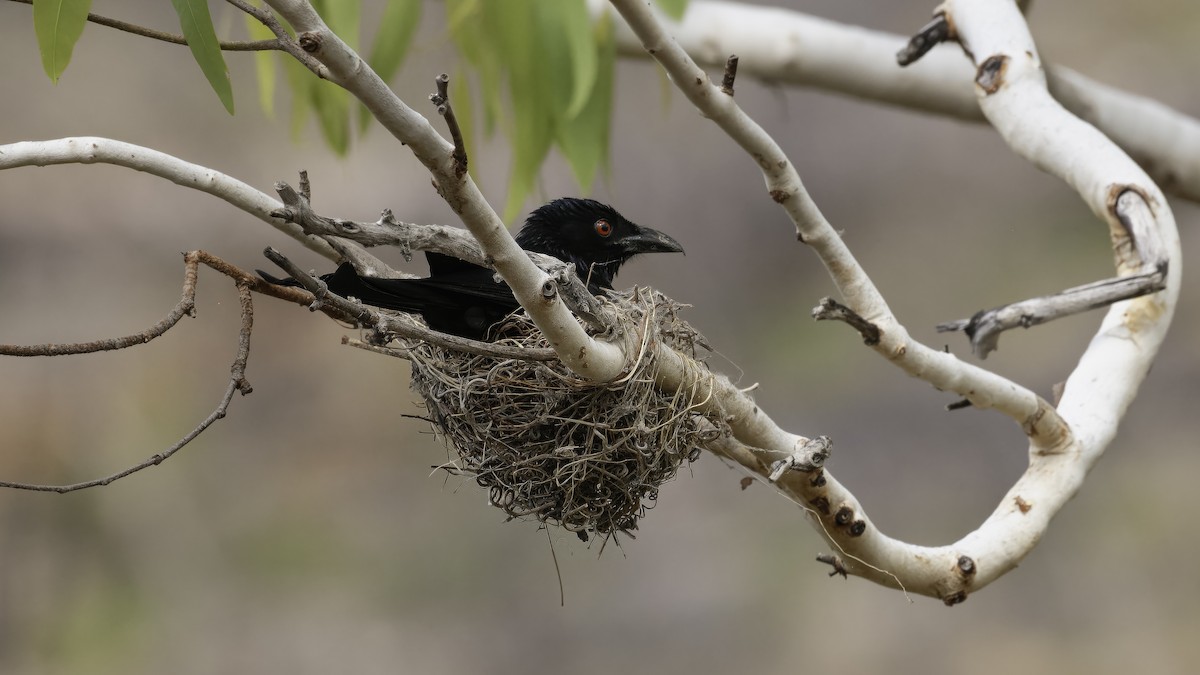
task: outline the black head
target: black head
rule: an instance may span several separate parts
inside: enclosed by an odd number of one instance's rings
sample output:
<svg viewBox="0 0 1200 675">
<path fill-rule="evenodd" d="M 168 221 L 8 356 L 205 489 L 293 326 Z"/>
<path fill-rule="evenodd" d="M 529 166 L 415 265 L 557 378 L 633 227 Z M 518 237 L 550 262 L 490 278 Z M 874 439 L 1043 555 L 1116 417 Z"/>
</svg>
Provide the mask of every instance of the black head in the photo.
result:
<svg viewBox="0 0 1200 675">
<path fill-rule="evenodd" d="M 626 219 L 610 206 L 590 199 L 562 198 L 550 202 L 531 213 L 522 229 L 516 236 L 517 243 L 524 249 L 553 256 L 565 262 L 574 263 L 579 277 L 586 280 L 593 291 L 598 288 L 611 289 L 613 280 L 622 264 L 637 254 L 655 252 L 684 252 L 680 244 L 668 235 L 647 227 L 642 227 Z"/>
</svg>

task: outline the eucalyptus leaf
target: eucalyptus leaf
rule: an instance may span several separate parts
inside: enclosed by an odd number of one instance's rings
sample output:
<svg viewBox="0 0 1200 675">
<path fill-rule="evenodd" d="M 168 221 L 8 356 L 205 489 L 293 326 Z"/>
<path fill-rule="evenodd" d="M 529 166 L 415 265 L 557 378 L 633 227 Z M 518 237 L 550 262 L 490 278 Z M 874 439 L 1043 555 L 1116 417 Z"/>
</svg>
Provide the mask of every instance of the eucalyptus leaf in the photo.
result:
<svg viewBox="0 0 1200 675">
<path fill-rule="evenodd" d="M 212 22 L 207 0 L 171 0 L 179 19 L 181 29 L 195 60 L 229 114 L 234 114 L 234 102 L 231 81 Z"/>
<path fill-rule="evenodd" d="M 661 9 L 670 17 L 677 20 L 681 18 L 686 10 L 688 0 L 655 0 Z"/>
<path fill-rule="evenodd" d="M 269 50 L 254 52 L 255 66 L 259 92 L 259 103 L 265 115 L 272 118 L 274 114 L 274 100 L 276 88 L 277 64 L 274 54 Z M 259 21 L 249 14 L 243 14 L 249 37 L 253 40 L 262 40 L 271 39 L 275 37 L 271 31 Z"/>
<path fill-rule="evenodd" d="M 422 0 L 389 0 L 379 23 L 379 28 L 374 40 L 368 62 L 378 75 L 386 82 L 390 80 L 398 70 L 408 50 L 421 17 Z M 360 106 L 360 129 L 365 129 L 371 120 L 370 112 L 364 107 Z"/>
<path fill-rule="evenodd" d="M 44 70 L 53 83 L 57 83 L 70 61 L 75 44 L 81 36 L 87 21 L 91 0 L 37 0 L 33 5 L 33 15 L 34 27 Z"/>
</svg>

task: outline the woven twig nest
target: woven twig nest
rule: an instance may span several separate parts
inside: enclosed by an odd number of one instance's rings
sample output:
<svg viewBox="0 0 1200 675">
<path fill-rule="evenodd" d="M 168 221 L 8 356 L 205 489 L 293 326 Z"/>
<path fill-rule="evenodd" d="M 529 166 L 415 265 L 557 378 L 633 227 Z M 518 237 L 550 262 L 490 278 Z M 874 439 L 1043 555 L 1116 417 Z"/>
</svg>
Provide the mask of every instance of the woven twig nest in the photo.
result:
<svg viewBox="0 0 1200 675">
<path fill-rule="evenodd" d="M 513 518 L 529 517 L 565 528 L 586 540 L 590 532 L 606 537 L 615 532 L 630 533 L 658 499 L 660 486 L 674 476 L 681 465 L 699 457 L 699 446 L 726 431 L 724 420 L 703 416 L 682 393 L 665 395 L 653 385 L 651 350 L 647 350 L 625 375 L 613 383 L 597 384 L 579 379 L 558 361 L 536 362 L 476 355 L 418 342 L 409 345 L 413 389 L 423 397 L 433 427 L 458 456 L 444 467 L 451 472 L 470 476 L 489 493 L 489 502 Z M 679 305 L 659 292 L 641 290 L 612 297 L 612 309 L 665 344 L 693 358 L 704 339 L 678 316 Z M 528 348 L 548 347 L 546 339 L 523 312 L 516 312 L 495 330 L 496 342 Z"/>
</svg>

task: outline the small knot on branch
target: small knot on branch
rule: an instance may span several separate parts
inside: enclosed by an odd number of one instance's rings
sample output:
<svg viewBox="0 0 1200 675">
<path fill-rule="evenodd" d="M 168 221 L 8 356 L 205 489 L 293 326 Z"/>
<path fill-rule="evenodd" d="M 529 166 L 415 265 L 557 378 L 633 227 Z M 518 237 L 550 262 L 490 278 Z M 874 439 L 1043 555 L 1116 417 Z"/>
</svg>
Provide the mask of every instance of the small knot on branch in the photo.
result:
<svg viewBox="0 0 1200 675">
<path fill-rule="evenodd" d="M 818 470 L 829 457 L 832 443 L 828 436 L 820 436 L 814 439 L 805 439 L 797 444 L 796 448 L 791 455 L 775 462 L 771 465 L 771 471 L 768 477 L 769 481 L 773 483 L 777 482 L 790 470 L 809 472 Z"/>
<path fill-rule="evenodd" d="M 298 42 L 302 50 L 311 54 L 320 50 L 322 45 L 323 40 L 319 33 L 309 31 L 301 34 L 298 38 Z"/>
</svg>

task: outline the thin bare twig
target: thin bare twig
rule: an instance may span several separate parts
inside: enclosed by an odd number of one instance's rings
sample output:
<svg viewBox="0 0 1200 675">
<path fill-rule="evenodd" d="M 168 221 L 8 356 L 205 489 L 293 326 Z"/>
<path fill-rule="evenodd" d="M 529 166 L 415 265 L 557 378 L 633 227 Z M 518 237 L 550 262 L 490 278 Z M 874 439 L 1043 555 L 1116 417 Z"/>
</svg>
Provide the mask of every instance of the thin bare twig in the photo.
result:
<svg viewBox="0 0 1200 675">
<path fill-rule="evenodd" d="M 464 138 L 450 102 L 448 90 L 449 77 L 445 72 L 435 78 L 437 93 L 429 95 L 430 101 L 437 107 L 437 111 L 445 120 L 454 145 L 453 157 L 455 164 L 455 174 L 460 178 L 468 171 L 468 157 L 466 152 Z"/>
<path fill-rule="evenodd" d="M 241 316 L 237 353 L 230 369 L 230 381 L 218 405 L 200 424 L 170 447 L 151 456 L 139 463 L 102 478 L 65 485 L 49 485 L 4 481 L 0 481 L 0 487 L 33 491 L 65 493 L 98 486 L 103 486 L 152 466 L 156 466 L 169 458 L 197 437 L 218 420 L 224 418 L 235 392 L 240 392 L 244 395 L 251 393 L 253 389 L 245 378 L 253 321 L 253 305 L 250 285 L 234 278 L 238 291 Z M 184 298 L 175 311 L 181 306 L 193 307 L 199 256 L 194 252 L 185 255 L 185 272 Z M 87 353 L 81 351 L 60 353 Z M 128 346 L 139 343 L 131 342 Z"/>
<path fill-rule="evenodd" d="M 93 13 L 88 13 L 87 21 L 139 36 L 178 45 L 188 45 L 187 41 L 183 36 L 103 16 Z M 279 38 L 270 40 L 242 41 L 219 41 L 220 47 L 223 51 L 257 51 L 284 50 Z M 34 0 L 9 0 L 16 3 L 32 5 Z"/>
<path fill-rule="evenodd" d="M 978 312 L 970 318 L 937 324 L 937 332 L 963 331 L 971 341 L 972 350 L 981 360 L 997 349 L 1000 336 L 1003 332 L 1016 328 L 1027 328 L 1090 310 L 1110 306 L 1114 303 L 1162 291 L 1166 286 L 1166 269 L 1162 269 L 1138 275 L 1108 279 L 1065 290 L 1056 294 L 1034 298 Z"/>
<path fill-rule="evenodd" d="M 313 295 L 310 309 L 328 312 L 330 308 L 361 326 L 378 330 L 386 334 L 394 334 L 404 338 L 419 340 L 457 351 L 481 355 L 530 361 L 550 361 L 558 357 L 552 348 L 528 349 L 478 341 L 442 333 L 410 323 L 406 323 L 361 304 L 330 292 L 324 282 L 301 269 L 280 252 L 268 246 L 264 251 L 264 255 L 299 283 Z"/>
<path fill-rule="evenodd" d="M 80 343 L 62 344 L 16 345 L 0 344 L 0 355 L 25 357 L 74 355 L 123 349 L 139 344 L 144 344 L 162 335 L 174 326 L 185 316 L 194 316 L 195 290 L 197 279 L 197 265 L 195 261 L 189 261 L 185 266 L 185 277 L 181 299 L 165 318 L 146 330 L 125 337 L 102 339 Z"/>
</svg>

